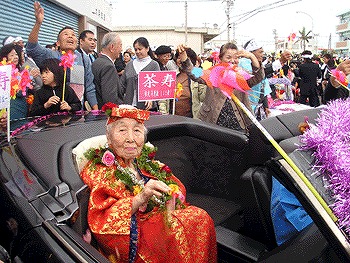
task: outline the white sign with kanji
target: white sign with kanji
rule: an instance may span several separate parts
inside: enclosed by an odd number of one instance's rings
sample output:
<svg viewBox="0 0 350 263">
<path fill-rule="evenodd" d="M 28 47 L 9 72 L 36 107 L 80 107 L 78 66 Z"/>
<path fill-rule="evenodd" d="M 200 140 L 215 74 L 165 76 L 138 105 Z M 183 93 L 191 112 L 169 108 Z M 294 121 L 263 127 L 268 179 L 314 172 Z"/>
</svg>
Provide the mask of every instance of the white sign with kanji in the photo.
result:
<svg viewBox="0 0 350 263">
<path fill-rule="evenodd" d="M 7 108 L 11 107 L 10 106 L 10 99 L 11 79 L 11 74 L 12 66 L 10 65 L 6 65 L 4 66 L 0 66 L 0 109 Z"/>
</svg>

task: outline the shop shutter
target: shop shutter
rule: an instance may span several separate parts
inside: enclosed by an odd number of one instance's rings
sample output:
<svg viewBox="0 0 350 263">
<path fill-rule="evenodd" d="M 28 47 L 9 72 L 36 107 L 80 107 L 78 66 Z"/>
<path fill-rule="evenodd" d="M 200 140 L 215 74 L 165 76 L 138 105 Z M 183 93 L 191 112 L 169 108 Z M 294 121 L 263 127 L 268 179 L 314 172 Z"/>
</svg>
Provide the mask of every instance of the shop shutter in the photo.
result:
<svg viewBox="0 0 350 263">
<path fill-rule="evenodd" d="M 34 1 L 32 0 L 1 0 L 0 29 L 0 46 L 2 46 L 2 42 L 5 37 L 10 36 L 16 37 L 21 36 L 27 43 L 28 36 L 35 22 L 35 18 L 33 5 Z M 42 45 L 51 44 L 56 42 L 58 33 L 64 26 L 69 26 L 73 28 L 78 35 L 78 15 L 75 14 L 47 0 L 40 0 L 41 5 L 44 9 L 45 14 L 45 18 L 39 34 L 39 43 Z"/>
</svg>

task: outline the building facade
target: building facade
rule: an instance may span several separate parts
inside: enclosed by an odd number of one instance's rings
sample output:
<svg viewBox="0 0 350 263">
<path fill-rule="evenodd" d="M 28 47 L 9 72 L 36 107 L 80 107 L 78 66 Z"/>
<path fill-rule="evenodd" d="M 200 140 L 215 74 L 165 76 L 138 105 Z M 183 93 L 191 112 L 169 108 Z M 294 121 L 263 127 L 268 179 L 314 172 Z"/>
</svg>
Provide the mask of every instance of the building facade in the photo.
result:
<svg viewBox="0 0 350 263">
<path fill-rule="evenodd" d="M 290 41 L 287 39 L 283 39 L 285 40 L 278 40 L 275 44 L 276 49 L 275 51 L 276 53 L 287 49 L 293 52 L 294 53 L 299 54 L 303 52 L 304 50 L 303 43 L 299 40 L 300 41 L 296 40 Z M 308 41 L 310 42 L 305 42 L 305 50 L 309 50 L 314 54 L 316 54 L 321 51 L 317 49 L 317 41 L 316 37 L 313 38 Z"/>
<path fill-rule="evenodd" d="M 338 15 L 340 22 L 340 24 L 336 26 L 336 32 L 339 36 L 339 40 L 336 44 L 335 49 L 339 56 L 345 56 L 349 57 L 350 53 L 350 10 L 345 12 Z"/>
<path fill-rule="evenodd" d="M 45 0 L 41 0 L 40 3 L 44 9 L 45 14 L 45 18 L 40 31 L 39 38 L 40 45 L 52 44 L 56 42 L 58 32 L 65 26 L 69 26 L 73 28 L 77 35 L 83 30 L 88 29 L 94 32 L 99 40 L 105 33 L 111 30 L 112 19 L 112 9 L 109 3 L 104 0 L 85 0 L 81 1 L 61 0 L 51 1 Z M 26 42 L 29 34 L 35 22 L 35 18 L 33 4 L 34 0 L 2 0 L 1 3 L 0 25 L 1 23 L 0 38 L 0 47 L 4 38 L 11 36 L 15 37 L 20 36 Z"/>
<path fill-rule="evenodd" d="M 132 47 L 133 43 L 137 38 L 141 37 L 145 37 L 149 42 L 152 49 L 153 49 L 161 45 L 165 45 L 172 46 L 176 48 L 179 44 L 186 44 L 191 48 L 198 54 L 204 52 L 204 44 L 215 37 L 219 34 L 219 29 L 209 28 L 205 27 L 201 28 L 187 28 L 187 32 L 183 27 L 171 27 L 151 26 L 153 27 L 133 26 L 128 27 L 122 26 L 124 27 L 114 27 L 113 30 L 117 32 L 121 37 L 123 44 L 123 51 L 128 47 Z"/>
</svg>

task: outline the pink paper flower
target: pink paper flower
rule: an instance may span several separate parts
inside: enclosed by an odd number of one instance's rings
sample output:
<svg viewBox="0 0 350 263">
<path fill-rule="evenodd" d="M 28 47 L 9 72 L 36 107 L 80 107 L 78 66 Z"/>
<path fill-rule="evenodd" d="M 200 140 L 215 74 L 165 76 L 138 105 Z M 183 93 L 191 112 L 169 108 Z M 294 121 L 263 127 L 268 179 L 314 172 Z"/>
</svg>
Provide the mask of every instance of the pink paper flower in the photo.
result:
<svg viewBox="0 0 350 263">
<path fill-rule="evenodd" d="M 347 78 L 347 77 L 344 72 L 341 71 L 336 69 L 332 69 L 334 70 L 331 70 L 331 74 L 335 77 L 337 81 L 341 83 L 342 85 L 347 86 L 349 84 Z"/>
<path fill-rule="evenodd" d="M 59 65 L 62 66 L 66 70 L 68 68 L 72 68 L 72 67 L 74 63 L 74 59 L 75 61 L 76 56 L 72 51 L 64 52 L 63 50 L 61 58 L 61 61 Z"/>
<path fill-rule="evenodd" d="M 208 81 L 209 80 L 210 83 L 209 87 L 216 87 L 220 89 L 227 97 L 231 97 L 231 95 L 234 89 L 241 91 L 246 93 L 250 88 L 246 81 L 248 79 L 252 76 L 243 70 L 243 69 L 229 63 L 219 63 L 211 68 Z"/>
<path fill-rule="evenodd" d="M 115 155 L 114 157 L 113 153 L 108 150 L 103 154 L 102 159 L 102 163 L 106 165 L 107 166 L 111 166 L 113 165 L 115 160 Z"/>
<path fill-rule="evenodd" d="M 20 88 L 22 91 L 23 96 L 26 96 L 26 89 L 27 87 L 31 89 L 32 89 L 31 83 L 31 79 L 29 71 L 26 69 L 24 69 L 20 74 L 20 80 L 19 84 Z"/>
<path fill-rule="evenodd" d="M 212 52 L 210 58 L 214 59 L 213 60 L 213 63 L 216 64 L 221 62 L 219 57 L 220 51 L 216 50 Z"/>
</svg>

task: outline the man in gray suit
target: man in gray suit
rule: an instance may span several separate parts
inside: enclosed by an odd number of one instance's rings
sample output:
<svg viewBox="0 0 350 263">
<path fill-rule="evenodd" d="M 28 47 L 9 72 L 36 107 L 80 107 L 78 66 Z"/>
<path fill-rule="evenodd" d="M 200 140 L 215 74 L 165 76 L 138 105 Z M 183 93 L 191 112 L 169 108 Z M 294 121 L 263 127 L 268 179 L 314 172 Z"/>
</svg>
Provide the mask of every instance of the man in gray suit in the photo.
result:
<svg viewBox="0 0 350 263">
<path fill-rule="evenodd" d="M 107 102 L 111 102 L 119 105 L 123 103 L 123 93 L 119 78 L 118 73 L 115 67 L 114 62 L 122 51 L 122 42 L 120 36 L 115 32 L 110 32 L 103 36 L 101 44 L 101 53 L 99 57 L 92 63 L 92 70 L 94 77 L 94 82 L 96 89 L 96 94 L 99 110 Z"/>
</svg>

